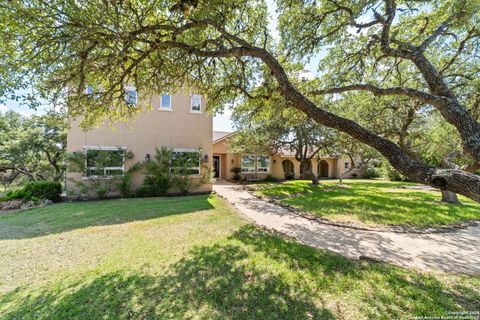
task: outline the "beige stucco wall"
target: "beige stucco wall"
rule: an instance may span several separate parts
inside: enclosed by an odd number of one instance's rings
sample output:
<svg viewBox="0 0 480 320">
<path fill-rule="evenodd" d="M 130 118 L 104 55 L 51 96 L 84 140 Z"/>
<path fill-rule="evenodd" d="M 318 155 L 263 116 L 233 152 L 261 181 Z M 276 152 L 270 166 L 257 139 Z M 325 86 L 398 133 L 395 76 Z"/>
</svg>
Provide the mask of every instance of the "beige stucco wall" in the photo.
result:
<svg viewBox="0 0 480 320">
<path fill-rule="evenodd" d="M 146 109 L 144 101 L 149 101 L 154 110 L 146 110 L 127 123 L 120 122 L 116 123 L 111 127 L 106 124 L 84 133 L 78 126 L 81 119 L 72 120 L 70 129 L 67 138 L 67 152 L 83 151 L 84 146 L 118 146 L 125 147 L 134 154 L 134 158 L 126 162 L 126 168 L 137 162 L 143 161 L 147 153 L 153 156 L 156 148 L 164 146 L 171 148 L 202 148 L 202 161 L 204 156 L 208 154 L 208 163 L 203 163 L 207 168 L 202 168 L 202 174 L 207 172 L 212 167 L 212 131 L 213 121 L 212 116 L 205 112 L 205 100 L 202 96 L 202 113 L 190 113 L 191 97 L 180 92 L 172 95 L 172 111 L 159 110 L 160 102 L 160 94 L 145 98 L 139 95 L 139 107 Z M 75 181 L 81 181 L 81 174 L 67 173 L 67 181 L 66 185 L 67 193 L 75 190 Z M 143 176 L 140 172 L 133 175 L 133 187 L 135 188 L 141 185 L 143 181 Z M 196 192 L 204 192 L 211 191 L 212 187 L 210 183 L 201 186 Z"/>
<path fill-rule="evenodd" d="M 350 169 L 345 169 L 345 163 L 348 162 L 349 164 L 349 168 L 352 166 L 351 160 L 347 158 L 342 158 L 338 159 L 337 169 L 339 173 L 338 177 L 347 178 L 352 178 L 354 174 L 357 177 L 362 177 L 363 173 L 362 169 L 354 168 L 353 170 L 349 171 Z"/>
<path fill-rule="evenodd" d="M 221 156 L 221 178 L 226 179 L 232 179 L 233 175 L 231 172 L 231 168 L 236 166 L 241 167 L 241 155 L 233 153 L 231 153 L 228 147 L 228 138 L 217 141 L 213 145 L 213 154 Z M 300 179 L 300 162 L 296 160 L 293 156 L 285 156 L 278 154 L 271 156 L 270 163 L 270 173 L 255 173 L 241 174 L 242 179 L 246 176 L 256 176 L 259 180 L 270 174 L 278 179 L 284 179 L 285 175 L 283 171 L 283 167 L 282 162 L 287 159 L 293 162 L 294 168 L 294 175 L 295 179 Z M 327 162 L 328 166 L 328 178 L 338 178 L 344 171 L 344 163 L 347 159 L 340 160 L 334 157 L 320 156 L 320 158 L 316 157 L 312 160 L 312 171 L 317 177 L 319 173 L 318 166 L 319 162 L 323 160 Z M 350 177 L 353 172 L 357 172 L 360 177 L 360 172 L 352 171 L 352 172 L 346 175 L 346 177 Z"/>
</svg>

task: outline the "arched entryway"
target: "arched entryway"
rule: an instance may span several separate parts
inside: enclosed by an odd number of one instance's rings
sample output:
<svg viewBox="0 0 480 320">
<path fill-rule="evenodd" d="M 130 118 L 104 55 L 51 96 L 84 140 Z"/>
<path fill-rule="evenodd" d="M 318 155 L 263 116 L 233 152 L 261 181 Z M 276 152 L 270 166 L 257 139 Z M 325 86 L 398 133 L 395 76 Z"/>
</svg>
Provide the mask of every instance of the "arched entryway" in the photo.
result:
<svg viewBox="0 0 480 320">
<path fill-rule="evenodd" d="M 284 174 L 286 180 L 289 180 L 294 179 L 294 165 L 292 161 L 287 159 L 282 161 L 283 170 Z"/>
<path fill-rule="evenodd" d="M 321 177 L 328 177 L 329 166 L 327 161 L 323 160 L 321 160 L 318 164 L 318 176 Z"/>
</svg>

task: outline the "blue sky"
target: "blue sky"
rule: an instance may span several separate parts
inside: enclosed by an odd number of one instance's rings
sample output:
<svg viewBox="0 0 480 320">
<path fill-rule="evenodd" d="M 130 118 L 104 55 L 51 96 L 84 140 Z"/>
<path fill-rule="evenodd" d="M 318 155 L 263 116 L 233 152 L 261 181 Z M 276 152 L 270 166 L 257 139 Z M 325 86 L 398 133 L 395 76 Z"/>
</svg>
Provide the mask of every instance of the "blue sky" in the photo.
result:
<svg viewBox="0 0 480 320">
<path fill-rule="evenodd" d="M 48 106 L 43 107 L 36 111 L 24 106 L 20 106 L 17 102 L 12 100 L 8 100 L 5 104 L 0 104 L 0 112 L 4 112 L 10 109 L 20 113 L 23 115 L 27 116 L 44 112 L 48 107 Z M 225 109 L 223 113 L 215 116 L 214 118 L 213 125 L 214 130 L 219 131 L 233 131 L 233 125 L 230 119 L 231 114 L 231 110 Z M 273 0 L 266 0 L 268 7 L 270 18 L 270 28 L 274 37 L 278 37 L 277 26 L 277 19 L 275 10 L 276 8 Z M 311 72 L 312 74 L 316 74 L 318 65 L 319 57 L 311 60 L 309 64 L 306 67 L 307 71 Z"/>
</svg>

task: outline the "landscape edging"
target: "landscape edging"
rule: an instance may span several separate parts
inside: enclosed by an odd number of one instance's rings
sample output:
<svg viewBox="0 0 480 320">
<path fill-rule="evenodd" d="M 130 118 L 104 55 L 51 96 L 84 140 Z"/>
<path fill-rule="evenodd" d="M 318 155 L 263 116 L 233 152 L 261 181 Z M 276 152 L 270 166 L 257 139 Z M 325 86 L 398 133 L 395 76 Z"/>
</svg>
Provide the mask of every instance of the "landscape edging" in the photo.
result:
<svg viewBox="0 0 480 320">
<path fill-rule="evenodd" d="M 437 227 L 418 227 L 407 225 L 388 226 L 376 227 L 369 227 L 364 225 L 353 223 L 349 223 L 335 222 L 324 218 L 318 217 L 308 212 L 297 208 L 293 206 L 282 203 L 279 201 L 270 197 L 257 195 L 255 192 L 246 186 L 242 187 L 253 196 L 259 199 L 279 206 L 286 209 L 295 214 L 304 218 L 326 225 L 365 231 L 380 232 L 405 233 L 422 234 L 444 233 L 457 231 L 460 229 L 465 229 L 469 227 L 479 225 L 479 220 L 468 220 L 462 223 L 448 225 Z"/>
</svg>

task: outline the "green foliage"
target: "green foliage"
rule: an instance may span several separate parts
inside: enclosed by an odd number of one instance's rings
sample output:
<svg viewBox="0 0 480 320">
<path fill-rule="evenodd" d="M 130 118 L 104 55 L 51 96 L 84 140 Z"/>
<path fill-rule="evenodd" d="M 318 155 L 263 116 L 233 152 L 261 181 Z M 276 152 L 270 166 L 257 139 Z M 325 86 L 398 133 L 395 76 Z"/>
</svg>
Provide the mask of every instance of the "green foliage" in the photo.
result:
<svg viewBox="0 0 480 320">
<path fill-rule="evenodd" d="M 108 193 L 111 191 L 110 189 L 102 185 L 97 185 L 99 186 L 95 186 L 93 189 L 98 197 L 98 198 L 102 200 L 107 198 Z"/>
<path fill-rule="evenodd" d="M 335 181 L 324 181 L 318 186 L 312 186 L 307 180 L 299 180 L 284 182 L 280 184 L 259 184 L 254 186 L 260 195 L 273 197 L 281 202 L 309 212 L 317 216 L 334 221 L 345 222 L 349 221 L 369 225 L 405 225 L 423 227 L 429 227 L 461 223 L 468 220 L 480 220 L 480 204 L 460 196 L 461 205 L 440 203 L 440 192 L 407 189 L 403 187 L 416 185 L 405 181 L 400 182 L 358 179 L 360 180 L 346 179 L 340 185 Z"/>
<path fill-rule="evenodd" d="M 131 191 L 132 185 L 132 174 L 130 173 L 125 173 L 122 179 L 118 182 L 117 186 L 118 190 L 123 198 L 127 198 L 131 196 L 132 196 L 132 189 Z"/>
<path fill-rule="evenodd" d="M 171 192 L 179 193 L 185 195 L 191 192 L 191 190 L 209 181 L 210 175 L 201 173 L 203 166 L 200 164 L 202 155 L 201 148 L 193 151 L 178 152 L 166 147 L 162 147 L 159 149 L 157 148 L 152 160 L 143 164 L 143 172 L 146 175 L 142 186 L 137 191 L 137 196 L 145 197 L 164 196 Z"/>
<path fill-rule="evenodd" d="M 68 125 L 66 113 L 49 111 L 46 115 L 25 117 L 13 111 L 9 111 L 5 113 L 0 112 L 0 171 L 6 172 L 1 181 L 5 185 L 9 185 L 13 183 L 19 185 L 26 181 L 45 180 L 51 180 L 58 181 L 62 180 L 65 170 L 63 163 L 66 146 L 66 136 Z"/>
<path fill-rule="evenodd" d="M 160 173 L 157 175 L 149 175 L 145 177 L 143 184 L 137 191 L 137 195 L 141 197 L 146 197 L 163 196 L 167 195 L 168 191 L 172 184 L 171 177 L 169 173 L 165 172 L 166 173 Z"/>
<path fill-rule="evenodd" d="M 232 177 L 235 182 L 236 182 L 240 181 L 241 177 L 240 172 L 241 174 L 242 168 L 240 167 L 232 167 L 231 170 L 232 174 L 233 172 L 233 177 Z"/>
<path fill-rule="evenodd" d="M 381 176 L 381 173 L 377 167 L 373 165 L 369 164 L 369 165 L 364 166 L 363 171 L 363 178 L 369 179 L 382 177 Z"/>
<path fill-rule="evenodd" d="M 48 2 L 19 0 L 0 7 L 0 96 L 17 98 L 38 104 L 38 96 L 50 102 L 66 104 L 71 117 L 83 116 L 82 126 L 86 128 L 102 123 L 105 119 L 124 120 L 145 109 L 125 103 L 125 86 L 134 85 L 143 97 L 161 92 L 191 92 L 192 88 L 208 97 L 209 110 L 220 111 L 227 105 L 247 105 L 240 113 L 251 115 L 260 114 L 263 108 L 283 113 L 283 109 L 294 110 L 286 119 L 307 114 L 332 128 L 348 132 L 387 155 L 395 148 L 381 142 L 380 136 L 397 143 L 407 158 L 412 145 L 408 140 L 414 140 L 419 128 L 398 134 L 406 123 L 403 119 L 411 110 L 412 104 L 420 104 L 413 114 L 415 119 L 433 105 L 442 111 L 442 116 L 463 133 L 463 141 L 471 151 L 478 149 L 471 134 L 478 127 L 479 75 L 479 2 L 474 0 L 460 1 L 442 0 L 410 3 L 391 1 L 275 1 L 278 30 L 271 30 L 266 1 L 133 1 L 126 4 L 122 1 L 88 1 L 79 5 L 77 1 L 53 0 Z M 318 68 L 313 80 L 302 72 L 319 57 Z M 264 136 L 258 136 L 248 144 L 261 148 L 266 148 Z M 377 95 L 383 96 L 372 99 L 371 94 L 347 94 L 351 90 L 372 90 Z M 15 92 L 31 86 L 35 94 L 18 97 Z M 373 130 L 375 135 L 358 128 L 351 130 L 358 124 Z M 85 92 L 86 86 L 93 88 L 93 95 Z M 354 123 L 335 116 L 353 119 Z M 323 98 L 325 92 L 336 93 Z"/>
<path fill-rule="evenodd" d="M 380 169 L 381 176 L 386 179 L 390 181 L 406 181 L 406 178 L 397 170 L 390 165 L 387 161 L 383 161 L 381 166 Z"/>
<path fill-rule="evenodd" d="M 270 174 L 269 174 L 262 180 L 265 182 L 278 182 L 278 179 L 273 176 Z"/>
<path fill-rule="evenodd" d="M 60 200 L 60 196 L 62 192 L 62 187 L 60 182 L 52 181 L 36 181 L 34 182 L 30 182 L 25 185 L 23 189 L 26 192 L 30 193 L 32 197 L 36 197 L 40 199 L 47 199 L 55 202 Z"/>
<path fill-rule="evenodd" d="M 422 272 L 386 264 L 346 258 L 332 252 L 316 249 L 268 232 L 251 225 L 220 198 L 202 195 L 182 198 L 140 199 L 65 203 L 25 212 L 0 216 L 0 243 L 3 258 L 0 264 L 0 313 L 4 319 L 223 319 L 241 320 L 306 319 L 407 319 L 430 314 L 447 317 L 455 311 L 480 310 L 480 277 L 438 272 Z"/>
<path fill-rule="evenodd" d="M 4 198 L 0 200 L 10 200 L 17 199 L 37 201 L 43 199 L 47 199 L 55 202 L 60 200 L 61 193 L 62 191 L 62 187 L 60 183 L 55 181 L 33 181 L 29 182 L 21 188 L 10 191 L 6 193 Z"/>
<path fill-rule="evenodd" d="M 131 184 L 132 174 L 140 169 L 139 164 L 134 164 L 125 172 L 118 170 L 106 169 L 112 167 L 123 167 L 125 162 L 133 158 L 133 152 L 119 148 L 116 150 L 90 150 L 73 152 L 66 155 L 67 167 L 68 171 L 82 174 L 84 181 L 75 181 L 76 187 L 81 195 L 90 196 L 93 192 L 99 199 L 105 199 L 111 193 L 115 191 L 119 191 L 122 197 L 127 197 L 132 195 Z"/>
<path fill-rule="evenodd" d="M 31 198 L 31 194 L 23 189 L 18 189 L 7 192 L 3 200 L 7 200 L 5 201 L 17 199 L 28 200 Z"/>
</svg>

